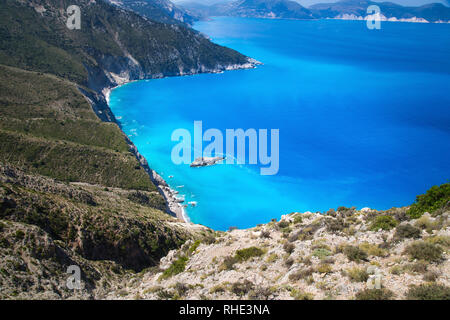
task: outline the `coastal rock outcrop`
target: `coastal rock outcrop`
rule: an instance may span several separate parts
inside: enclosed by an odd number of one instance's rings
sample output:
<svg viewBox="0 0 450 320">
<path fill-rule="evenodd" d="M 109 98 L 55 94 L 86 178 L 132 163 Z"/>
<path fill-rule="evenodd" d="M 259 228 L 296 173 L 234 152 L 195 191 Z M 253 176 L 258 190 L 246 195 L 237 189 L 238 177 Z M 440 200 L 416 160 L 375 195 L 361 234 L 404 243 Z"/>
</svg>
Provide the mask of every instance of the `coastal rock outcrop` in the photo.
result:
<svg viewBox="0 0 450 320">
<path fill-rule="evenodd" d="M 200 167 L 213 165 L 226 159 L 226 157 L 222 156 L 218 156 L 216 157 L 202 157 L 196 158 L 194 162 L 191 163 L 190 167 Z"/>
</svg>

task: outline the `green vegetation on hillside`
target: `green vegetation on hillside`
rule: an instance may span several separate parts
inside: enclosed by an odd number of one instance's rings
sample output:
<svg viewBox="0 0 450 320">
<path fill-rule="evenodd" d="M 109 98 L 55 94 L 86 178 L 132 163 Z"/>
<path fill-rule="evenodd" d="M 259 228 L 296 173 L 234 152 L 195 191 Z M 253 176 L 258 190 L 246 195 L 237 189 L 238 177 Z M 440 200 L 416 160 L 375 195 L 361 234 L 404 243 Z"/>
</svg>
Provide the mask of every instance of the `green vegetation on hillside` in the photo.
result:
<svg viewBox="0 0 450 320">
<path fill-rule="evenodd" d="M 39 296 L 39 275 L 45 268 L 51 271 L 44 277 L 49 285 L 64 276 L 65 269 L 76 261 L 86 275 L 85 283 L 89 286 L 81 293 L 84 298 L 90 297 L 94 291 L 105 287 L 97 281 L 104 276 L 113 277 L 114 271 L 123 268 L 138 271 L 156 264 L 168 251 L 179 247 L 188 239 L 202 238 L 201 234 L 174 224 L 177 220 L 166 213 L 164 200 L 134 155 L 130 152 L 123 133 L 115 123 L 104 123 L 99 120 L 84 97 L 78 91 L 74 84 L 49 75 L 26 71 L 0 65 L 0 218 L 2 222 L 1 233 L 9 229 L 3 226 L 14 222 L 14 237 L 0 235 L 0 285 L 0 297 L 25 297 L 26 292 Z M 36 247 L 22 230 L 31 230 L 32 225 L 42 238 L 45 234 L 47 244 Z M 94 268 L 94 261 L 107 261 L 112 263 L 112 269 L 89 273 L 86 268 Z M 54 298 L 71 296 L 65 287 L 55 290 L 45 285 L 46 290 L 52 290 L 49 297 Z M 23 241 L 31 249 L 20 251 L 18 245 Z M 48 247 L 48 241 L 56 241 L 58 249 Z M 39 259 L 37 269 L 29 265 Z M 15 261 L 18 269 L 7 261 Z M 61 257 L 62 252 L 72 258 Z"/>
<path fill-rule="evenodd" d="M 143 74 L 149 76 L 158 74 L 177 75 L 182 70 L 188 72 L 192 70 L 201 71 L 203 67 L 210 70 L 220 66 L 247 62 L 247 58 L 236 51 L 215 44 L 194 30 L 182 25 L 171 25 L 147 20 L 132 12 L 119 9 L 102 1 L 92 2 L 88 0 L 47 0 L 43 1 L 31 0 L 24 2 L 13 0 L 5 0 L 0 3 L 0 64 L 18 67 L 24 69 L 53 74 L 98 91 L 111 83 L 104 71 L 118 73 L 126 71 L 136 78 Z M 64 12 L 71 5 L 78 5 L 81 9 L 81 30 L 69 30 L 65 25 L 67 18 Z M 46 10 L 45 14 L 38 13 L 33 7 L 39 7 L 41 4 Z M 139 65 L 130 65 L 129 54 L 136 60 Z"/>
<path fill-rule="evenodd" d="M 382 216 L 377 216 L 372 223 L 369 230 L 376 231 L 380 229 L 385 230 L 390 230 L 394 228 L 398 225 L 398 223 L 395 219 L 395 218 L 389 215 L 380 215 Z"/>
<path fill-rule="evenodd" d="M 74 85 L 46 75 L 0 66 L 0 162 L 17 166 L 30 172 L 52 177 L 62 181 L 75 181 L 129 189 L 138 189 L 152 191 L 156 190 L 148 175 L 131 152 L 125 141 L 125 137 L 116 124 L 101 122 L 96 116 L 85 98 L 79 93 Z"/>
<path fill-rule="evenodd" d="M 449 208 L 450 206 L 450 183 L 446 183 L 439 186 L 434 186 L 429 189 L 425 194 L 418 195 L 414 204 L 412 204 L 408 212 L 408 215 L 413 218 L 418 218 L 422 216 L 425 212 L 434 213 L 442 209 Z"/>
</svg>

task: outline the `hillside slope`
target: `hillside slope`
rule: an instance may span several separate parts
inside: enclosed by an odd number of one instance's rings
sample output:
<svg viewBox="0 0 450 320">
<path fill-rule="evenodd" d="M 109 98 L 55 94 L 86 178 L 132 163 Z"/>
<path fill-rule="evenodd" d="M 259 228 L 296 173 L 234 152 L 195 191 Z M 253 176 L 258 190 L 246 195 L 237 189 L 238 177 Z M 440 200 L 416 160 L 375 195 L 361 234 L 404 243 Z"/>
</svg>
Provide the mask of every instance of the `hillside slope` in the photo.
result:
<svg viewBox="0 0 450 320">
<path fill-rule="evenodd" d="M 147 174 L 140 166 L 136 158 L 130 151 L 123 134 L 115 123 L 102 122 L 94 113 L 86 98 L 81 95 L 75 84 L 45 74 L 25 71 L 0 65 L 0 160 L 21 167 L 28 172 L 49 176 L 64 181 L 75 181 L 129 189 L 157 191 Z"/>
<path fill-rule="evenodd" d="M 159 268 L 132 277 L 120 290 L 121 296 L 112 291 L 107 297 L 114 299 L 133 299 L 137 297 L 144 299 L 248 299 L 265 300 L 269 299 L 326 300 L 388 300 L 393 299 L 450 300 L 450 184 L 440 187 L 447 190 L 443 199 L 447 206 L 436 211 L 431 215 L 427 213 L 414 220 L 408 214 L 408 208 L 394 208 L 388 211 L 362 210 L 341 207 L 336 211 L 331 209 L 327 214 L 315 213 L 293 213 L 267 224 L 244 230 L 218 233 L 215 243 L 188 242 L 180 249 L 172 251 L 160 263 Z M 381 289 L 371 287 L 368 281 L 371 276 L 379 276 Z"/>
<path fill-rule="evenodd" d="M 0 161 L 0 299 L 35 299 L 100 298 L 113 287 L 118 286 L 127 273 L 135 273 L 158 265 L 160 258 L 166 255 L 169 250 L 179 248 L 187 239 L 207 239 L 213 233 L 202 226 L 188 226 L 160 210 L 164 203 L 160 201 L 158 193 L 100 186 L 86 183 L 69 183 L 57 181 L 43 176 L 27 174 L 21 170 Z M 67 270 L 70 265 L 80 266 L 82 274 L 82 290 L 71 291 L 66 285 Z"/>
<path fill-rule="evenodd" d="M 166 255 L 169 250 L 177 248 L 187 240 L 203 238 L 211 233 L 209 229 L 199 226 L 188 226 L 166 213 L 166 203 L 130 148 L 117 124 L 103 122 L 96 116 L 87 100 L 77 89 L 76 84 L 46 74 L 27 71 L 0 65 L 0 285 L 0 298 L 72 298 L 74 293 L 65 286 L 66 272 L 68 265 L 80 265 L 84 274 L 86 287 L 75 294 L 79 299 L 98 297 L 104 289 L 119 282 L 126 269 L 135 272 L 158 264 L 160 258 Z"/>
</svg>

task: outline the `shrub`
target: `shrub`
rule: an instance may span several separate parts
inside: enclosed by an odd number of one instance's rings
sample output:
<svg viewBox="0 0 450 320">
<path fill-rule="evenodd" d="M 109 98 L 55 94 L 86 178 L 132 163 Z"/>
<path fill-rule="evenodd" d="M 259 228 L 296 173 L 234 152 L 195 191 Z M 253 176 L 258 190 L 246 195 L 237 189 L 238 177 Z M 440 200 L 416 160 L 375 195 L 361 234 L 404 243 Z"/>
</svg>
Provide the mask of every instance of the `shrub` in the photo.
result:
<svg viewBox="0 0 450 320">
<path fill-rule="evenodd" d="M 277 260 L 278 259 L 278 255 L 274 253 L 273 253 L 269 255 L 266 260 L 269 263 L 271 263 Z"/>
<path fill-rule="evenodd" d="M 353 215 L 356 209 L 356 207 L 348 208 L 344 206 L 340 206 L 339 208 L 338 206 L 337 212 L 340 216 L 347 217 Z"/>
<path fill-rule="evenodd" d="M 400 275 L 404 273 L 405 271 L 405 269 L 401 266 L 394 266 L 390 269 L 390 273 L 394 275 Z"/>
<path fill-rule="evenodd" d="M 322 227 L 322 219 L 318 220 L 320 221 L 314 222 L 304 227 L 299 231 L 290 236 L 288 239 L 291 243 L 297 240 L 309 240 L 313 239 L 315 232 Z"/>
<path fill-rule="evenodd" d="M 362 260 L 366 260 L 367 258 L 367 253 L 356 246 L 346 245 L 343 251 L 344 253 L 350 261 L 353 261 L 358 262 Z"/>
<path fill-rule="evenodd" d="M 191 254 L 195 252 L 195 251 L 201 243 L 201 241 L 200 240 L 196 240 L 193 244 L 188 250 L 189 254 Z"/>
<path fill-rule="evenodd" d="M 280 221 L 277 225 L 279 229 L 287 228 L 289 226 L 289 222 L 284 220 Z"/>
<path fill-rule="evenodd" d="M 325 249 L 330 251 L 331 250 L 327 243 L 324 240 L 320 239 L 318 240 L 316 240 L 311 243 L 311 249 Z"/>
<path fill-rule="evenodd" d="M 428 190 L 425 194 L 418 195 L 414 204 L 413 203 L 407 213 L 410 217 L 414 218 L 418 218 L 422 216 L 426 212 L 432 213 L 443 207 L 448 206 L 450 199 L 450 183 L 446 183 L 439 186 L 434 186 Z"/>
<path fill-rule="evenodd" d="M 417 261 L 417 262 L 410 264 L 406 267 L 406 269 L 412 272 L 419 273 L 423 274 L 424 273 L 427 271 L 428 265 L 426 262 L 422 261 Z"/>
<path fill-rule="evenodd" d="M 308 266 L 312 265 L 312 261 L 310 257 L 308 256 L 306 257 L 302 257 L 299 259 L 299 263 L 302 263 Z"/>
<path fill-rule="evenodd" d="M 406 299 L 411 300 L 450 300 L 450 288 L 446 286 L 433 283 L 428 284 L 422 284 L 418 286 L 412 285 L 406 294 Z"/>
<path fill-rule="evenodd" d="M 437 280 L 440 276 L 440 274 L 436 271 L 428 271 L 424 274 L 423 279 L 423 280 L 429 282 L 433 282 Z"/>
<path fill-rule="evenodd" d="M 233 283 L 230 290 L 231 290 L 231 292 L 239 296 L 243 296 L 253 289 L 254 285 L 251 281 L 247 280 L 243 281 L 245 282 L 239 282 Z"/>
<path fill-rule="evenodd" d="M 344 253 L 344 250 L 347 246 L 348 245 L 344 243 L 340 243 L 338 244 L 334 247 L 334 251 L 336 254 L 339 253 Z"/>
<path fill-rule="evenodd" d="M 17 230 L 15 234 L 15 238 L 19 240 L 20 240 L 24 239 L 25 235 L 25 233 L 21 230 Z"/>
<path fill-rule="evenodd" d="M 291 243 L 288 242 L 283 245 L 283 249 L 289 254 L 290 254 L 295 250 L 295 246 Z"/>
<path fill-rule="evenodd" d="M 210 293 L 220 293 L 225 292 L 226 288 L 224 284 L 218 284 L 220 285 L 216 285 L 210 289 Z"/>
<path fill-rule="evenodd" d="M 271 238 L 270 233 L 271 232 L 267 230 L 263 230 L 262 232 L 261 230 L 260 237 L 263 238 L 267 238 L 265 239 Z"/>
<path fill-rule="evenodd" d="M 232 270 L 234 268 L 234 264 L 238 262 L 237 259 L 233 256 L 231 257 L 225 257 L 221 267 L 222 270 Z"/>
<path fill-rule="evenodd" d="M 349 224 L 359 224 L 361 223 L 357 216 L 356 215 L 352 215 L 352 216 L 346 218 L 345 221 Z"/>
<path fill-rule="evenodd" d="M 432 233 L 432 230 L 440 228 L 439 227 L 439 222 L 437 221 L 433 221 L 427 216 L 423 216 L 416 220 L 415 225 L 417 227 L 421 229 L 425 230 L 429 233 Z"/>
<path fill-rule="evenodd" d="M 272 290 L 270 288 L 266 287 L 260 287 L 256 288 L 249 293 L 249 299 L 254 300 L 268 300 L 272 294 Z"/>
<path fill-rule="evenodd" d="M 9 246 L 9 242 L 6 238 L 2 237 L 0 237 L 0 247 L 4 248 L 8 248 Z"/>
<path fill-rule="evenodd" d="M 189 288 L 189 286 L 183 283 L 177 282 L 174 287 L 174 288 L 178 294 L 178 296 L 182 297 L 188 292 Z"/>
<path fill-rule="evenodd" d="M 289 259 L 286 259 L 284 263 L 286 267 L 290 268 L 293 264 L 294 262 L 295 261 L 291 258 L 287 258 Z"/>
<path fill-rule="evenodd" d="M 390 215 L 391 213 L 397 221 L 406 221 L 410 219 L 410 218 L 407 214 L 407 209 L 405 208 L 392 208 L 387 211 Z"/>
<path fill-rule="evenodd" d="M 302 291 L 301 290 L 293 289 L 291 292 L 291 297 L 292 297 L 296 300 L 312 300 L 314 299 L 314 295 L 313 294 Z"/>
<path fill-rule="evenodd" d="M 294 282 L 299 280 L 301 279 L 305 279 L 310 276 L 314 273 L 314 269 L 312 268 L 306 268 L 308 269 L 299 270 L 289 275 L 289 280 L 294 281 Z"/>
<path fill-rule="evenodd" d="M 330 218 L 326 219 L 327 232 L 328 231 L 334 233 L 339 232 L 343 230 L 349 226 L 348 224 L 343 218 L 339 217 L 337 218 Z"/>
<path fill-rule="evenodd" d="M 391 290 L 383 288 L 379 289 L 366 289 L 359 292 L 355 295 L 355 299 L 358 300 L 390 300 L 394 295 L 394 294 Z"/>
<path fill-rule="evenodd" d="M 397 276 L 402 274 L 405 273 L 405 268 L 401 266 L 393 266 L 390 270 L 389 268 L 389 272 L 395 275 L 397 275 Z"/>
<path fill-rule="evenodd" d="M 298 240 L 299 240 L 301 232 L 302 231 L 294 231 L 296 232 L 292 232 L 288 237 L 287 240 L 290 242 L 294 242 Z"/>
<path fill-rule="evenodd" d="M 440 262 L 442 259 L 443 250 L 440 246 L 430 243 L 422 241 L 418 241 L 413 243 L 406 248 L 404 253 L 408 254 L 412 259 L 424 260 L 431 262 Z"/>
<path fill-rule="evenodd" d="M 449 248 L 450 246 L 450 236 L 444 235 L 436 235 L 438 236 L 433 236 L 426 239 L 425 240 L 426 242 L 443 246 Z"/>
<path fill-rule="evenodd" d="M 392 216 L 388 215 L 380 215 L 382 216 L 377 216 L 371 224 L 369 229 L 373 231 L 378 231 L 379 229 L 386 230 L 390 230 L 397 226 L 398 223 Z"/>
<path fill-rule="evenodd" d="M 331 273 L 333 269 L 332 269 L 331 265 L 327 264 L 321 264 L 317 267 L 316 271 L 320 273 L 325 274 Z"/>
<path fill-rule="evenodd" d="M 359 248 L 362 250 L 368 255 L 371 256 L 385 257 L 387 254 L 387 252 L 383 249 L 376 245 L 368 243 L 369 242 L 365 242 L 361 244 L 360 243 Z"/>
<path fill-rule="evenodd" d="M 327 257 L 323 259 L 322 258 L 321 262 L 327 264 L 334 264 L 336 260 L 332 257 Z"/>
<path fill-rule="evenodd" d="M 396 239 L 413 238 L 420 238 L 421 236 L 421 231 L 420 229 L 409 224 L 403 224 L 405 225 L 401 225 L 397 226 L 396 231 L 394 236 Z"/>
<path fill-rule="evenodd" d="M 299 214 L 297 214 L 294 218 L 293 224 L 294 222 L 294 224 L 298 224 L 302 223 L 303 219 L 301 215 Z"/>
<path fill-rule="evenodd" d="M 176 294 L 163 289 L 159 289 L 161 290 L 157 291 L 157 295 L 160 300 L 171 300 L 169 299 L 175 300 L 176 298 Z"/>
<path fill-rule="evenodd" d="M 318 257 L 320 259 L 324 259 L 329 256 L 332 255 L 332 252 L 329 250 L 322 248 L 318 248 L 320 249 L 315 249 L 312 254 L 314 256 Z"/>
<path fill-rule="evenodd" d="M 251 258 L 260 256 L 264 254 L 263 250 L 253 246 L 254 247 L 244 248 L 246 249 L 237 250 L 234 256 L 229 257 L 225 257 L 221 267 L 222 270 L 231 270 L 234 268 L 234 264 L 240 262 L 246 261 Z"/>
<path fill-rule="evenodd" d="M 349 278 L 352 282 L 365 282 L 368 280 L 369 276 L 369 275 L 365 269 L 363 269 L 355 267 L 347 270 L 347 274 Z"/>
<path fill-rule="evenodd" d="M 263 255 L 264 253 L 265 252 L 261 249 L 253 246 L 254 247 L 251 247 L 239 250 L 236 251 L 235 256 L 238 261 L 245 261 L 253 257 L 258 257 Z"/>
<path fill-rule="evenodd" d="M 160 279 L 165 279 L 169 278 L 174 275 L 178 274 L 184 271 L 187 263 L 188 259 L 186 256 L 182 256 L 176 260 L 170 265 L 168 269 L 166 269 L 160 277 Z"/>
</svg>

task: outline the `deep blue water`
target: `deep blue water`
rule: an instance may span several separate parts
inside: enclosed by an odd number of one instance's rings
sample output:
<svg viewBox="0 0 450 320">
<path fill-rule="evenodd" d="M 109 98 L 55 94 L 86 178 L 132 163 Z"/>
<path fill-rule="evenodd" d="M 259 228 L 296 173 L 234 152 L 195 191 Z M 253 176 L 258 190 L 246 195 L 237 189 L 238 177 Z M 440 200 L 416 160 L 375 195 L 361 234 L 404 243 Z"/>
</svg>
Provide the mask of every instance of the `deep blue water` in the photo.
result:
<svg viewBox="0 0 450 320">
<path fill-rule="evenodd" d="M 256 69 L 134 82 L 115 89 L 110 98 L 110 107 L 152 168 L 160 172 L 172 187 L 184 185 L 179 191 L 190 201 L 198 201 L 197 208 L 186 208 L 191 221 L 221 230 L 234 226 L 241 228 L 254 226 L 293 211 L 323 211 L 341 206 L 369 207 L 379 209 L 408 205 L 414 201 L 416 195 L 424 192 L 433 185 L 450 181 L 450 24 L 394 23 L 382 22 L 382 30 L 368 30 L 363 21 L 299 21 L 232 18 L 216 18 L 211 21 L 197 23 L 195 27 L 218 43 L 235 49 L 264 63 Z M 217 128 L 225 132 L 226 128 L 280 129 L 280 167 L 277 176 L 260 176 L 258 165 L 219 165 L 201 168 L 172 164 L 171 151 L 176 142 L 170 140 L 174 129 L 185 128 L 193 132 L 193 120 L 202 120 L 204 129 Z"/>
</svg>

